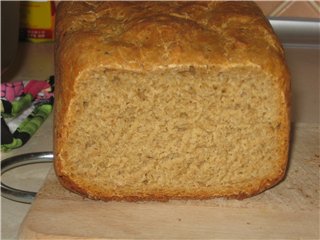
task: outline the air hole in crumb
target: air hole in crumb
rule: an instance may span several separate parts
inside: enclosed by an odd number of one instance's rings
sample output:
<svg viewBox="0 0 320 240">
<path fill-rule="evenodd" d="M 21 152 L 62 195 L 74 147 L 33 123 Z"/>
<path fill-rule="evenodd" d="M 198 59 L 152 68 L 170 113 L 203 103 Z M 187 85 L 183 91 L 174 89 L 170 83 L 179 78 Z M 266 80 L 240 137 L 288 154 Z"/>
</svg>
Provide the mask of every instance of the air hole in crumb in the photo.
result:
<svg viewBox="0 0 320 240">
<path fill-rule="evenodd" d="M 137 91 L 137 95 L 140 99 L 144 101 L 145 100 L 146 100 L 145 90 L 141 90 L 140 87 Z"/>
<path fill-rule="evenodd" d="M 184 112 L 182 112 L 181 114 L 180 112 L 180 117 L 183 118 L 187 118 L 188 116 L 188 114 Z"/>
<path fill-rule="evenodd" d="M 85 149 L 86 149 L 92 146 L 94 144 L 91 142 L 86 142 L 85 145 Z"/>
<path fill-rule="evenodd" d="M 114 76 L 111 81 L 111 82 L 115 84 L 119 84 L 120 82 L 120 78 L 118 76 Z"/>
<path fill-rule="evenodd" d="M 196 71 L 194 66 L 190 66 L 189 68 L 189 72 L 194 75 L 195 75 Z"/>
<path fill-rule="evenodd" d="M 85 101 L 83 101 L 83 106 L 84 108 L 88 107 L 89 102 Z"/>
<path fill-rule="evenodd" d="M 148 182 L 148 180 L 146 179 L 142 181 L 142 183 L 147 184 Z"/>
</svg>

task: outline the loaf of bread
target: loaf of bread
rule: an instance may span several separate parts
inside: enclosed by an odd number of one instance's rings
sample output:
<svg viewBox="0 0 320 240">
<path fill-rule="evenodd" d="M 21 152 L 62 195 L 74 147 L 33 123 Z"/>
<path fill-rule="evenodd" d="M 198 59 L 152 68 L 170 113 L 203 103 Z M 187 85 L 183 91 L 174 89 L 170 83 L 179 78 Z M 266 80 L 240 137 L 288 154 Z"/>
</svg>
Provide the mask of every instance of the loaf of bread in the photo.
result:
<svg viewBox="0 0 320 240">
<path fill-rule="evenodd" d="M 290 79 L 281 44 L 260 9 L 252 2 L 220 2 L 61 2 L 58 7 L 56 27 L 55 64 L 57 81 L 56 90 L 54 140 L 55 170 L 62 185 L 68 189 L 93 199 L 112 200 L 130 200 L 206 199 L 216 197 L 236 198 L 240 199 L 257 194 L 277 184 L 285 175 L 287 162 L 290 124 L 289 112 Z"/>
</svg>

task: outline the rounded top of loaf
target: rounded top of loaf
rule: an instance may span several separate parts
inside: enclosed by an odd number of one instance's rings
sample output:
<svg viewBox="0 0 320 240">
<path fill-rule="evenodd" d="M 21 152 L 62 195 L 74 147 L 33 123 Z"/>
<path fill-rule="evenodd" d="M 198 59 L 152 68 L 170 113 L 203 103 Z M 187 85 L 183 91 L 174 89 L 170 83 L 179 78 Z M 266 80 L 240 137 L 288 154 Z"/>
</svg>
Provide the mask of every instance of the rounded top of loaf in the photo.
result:
<svg viewBox="0 0 320 240">
<path fill-rule="evenodd" d="M 254 2 L 217 2 L 63 2 L 59 4 L 56 26 L 57 46 L 56 56 L 60 62 L 71 64 L 76 72 L 86 68 L 96 67 L 100 65 L 112 69 L 120 69 L 136 71 L 154 70 L 155 69 L 190 65 L 201 67 L 216 65 L 223 67 L 228 67 L 239 64 L 257 66 L 276 76 L 284 70 L 281 66 L 284 58 L 283 50 L 269 23 Z"/>
</svg>

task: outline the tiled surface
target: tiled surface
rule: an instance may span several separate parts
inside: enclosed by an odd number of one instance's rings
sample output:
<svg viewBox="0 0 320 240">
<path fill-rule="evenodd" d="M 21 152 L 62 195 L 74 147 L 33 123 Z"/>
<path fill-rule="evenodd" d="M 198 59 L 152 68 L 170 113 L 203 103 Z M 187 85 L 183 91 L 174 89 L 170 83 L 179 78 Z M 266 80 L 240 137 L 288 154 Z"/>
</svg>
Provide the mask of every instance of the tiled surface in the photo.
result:
<svg viewBox="0 0 320 240">
<path fill-rule="evenodd" d="M 260 7 L 263 11 L 266 16 L 275 17 L 287 17 L 291 18 L 294 17 L 301 18 L 305 18 L 320 19 L 320 1 L 256 1 L 256 2 Z"/>
</svg>

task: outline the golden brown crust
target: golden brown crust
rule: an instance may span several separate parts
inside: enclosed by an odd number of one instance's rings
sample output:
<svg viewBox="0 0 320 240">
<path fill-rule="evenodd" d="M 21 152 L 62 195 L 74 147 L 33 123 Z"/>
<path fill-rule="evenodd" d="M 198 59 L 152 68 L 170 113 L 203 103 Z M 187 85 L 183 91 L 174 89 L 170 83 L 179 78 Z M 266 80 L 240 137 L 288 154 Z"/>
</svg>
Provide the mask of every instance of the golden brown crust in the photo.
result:
<svg viewBox="0 0 320 240">
<path fill-rule="evenodd" d="M 107 201 L 114 200 L 119 201 L 123 200 L 128 201 L 163 201 L 163 202 L 171 200 L 201 200 L 210 199 L 214 198 L 221 197 L 229 199 L 236 199 L 241 200 L 250 197 L 254 196 L 277 184 L 277 183 L 283 179 L 285 171 L 283 171 L 278 178 L 271 181 L 267 180 L 265 182 L 261 183 L 259 189 L 246 189 L 246 191 L 239 192 L 235 193 L 230 192 L 230 193 L 224 195 L 206 191 L 201 192 L 203 193 L 185 194 L 181 195 L 177 192 L 170 194 L 171 195 L 161 193 L 160 191 L 155 194 L 142 195 L 138 196 L 136 195 L 116 196 L 112 196 L 112 194 L 100 193 L 95 193 L 94 195 L 90 195 L 87 190 L 80 187 L 75 183 L 67 176 L 63 175 L 58 176 L 60 183 L 66 188 L 73 192 L 77 193 L 94 200 L 102 200 Z"/>
<path fill-rule="evenodd" d="M 101 65 L 111 69 L 122 69 L 140 72 L 185 65 L 198 67 L 205 66 L 218 66 L 224 68 L 240 65 L 255 66 L 260 68 L 275 79 L 282 94 L 285 107 L 282 122 L 284 126 L 281 138 L 286 139 L 282 154 L 281 173 L 277 176 L 260 184 L 259 189 L 248 189 L 244 192 L 226 196 L 232 198 L 242 198 L 254 195 L 274 185 L 282 179 L 285 173 L 289 144 L 290 120 L 290 77 L 285 62 L 283 50 L 269 23 L 260 10 L 253 2 L 238 2 L 63 2 L 59 4 L 57 13 L 55 61 L 57 82 L 56 91 L 54 139 L 55 169 L 61 183 L 71 190 L 90 196 L 87 191 L 76 184 L 63 172 L 62 162 L 68 156 L 61 156 L 64 141 L 68 136 L 68 123 L 66 119 L 70 120 L 69 111 L 70 102 L 74 97 L 74 82 L 83 71 Z M 113 199 L 119 200 L 124 199 L 132 201 L 144 199 L 153 200 L 166 200 L 173 196 L 159 195 L 145 196 L 141 198 L 134 196 L 109 198 L 102 194 L 97 193 L 97 198 L 106 200 Z M 214 196 L 207 192 L 202 195 L 182 197 L 184 198 L 205 199 Z"/>
</svg>

